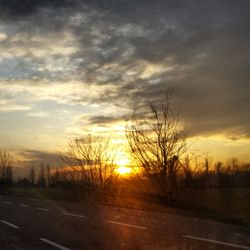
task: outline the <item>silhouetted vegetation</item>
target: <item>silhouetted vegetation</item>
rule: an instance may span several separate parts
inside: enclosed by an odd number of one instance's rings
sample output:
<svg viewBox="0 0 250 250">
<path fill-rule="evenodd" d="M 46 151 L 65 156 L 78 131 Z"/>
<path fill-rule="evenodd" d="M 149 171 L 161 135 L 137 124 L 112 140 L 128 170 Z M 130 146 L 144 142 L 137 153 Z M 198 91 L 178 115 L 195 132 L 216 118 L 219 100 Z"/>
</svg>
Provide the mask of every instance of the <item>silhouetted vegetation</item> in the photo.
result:
<svg viewBox="0 0 250 250">
<path fill-rule="evenodd" d="M 132 155 L 141 169 L 142 174 L 147 178 L 152 180 L 157 188 L 160 188 L 161 192 L 167 193 L 169 196 L 173 194 L 177 184 L 177 180 L 176 180 L 179 169 L 179 165 L 178 163 L 180 158 L 186 151 L 186 128 L 180 127 L 179 118 L 179 113 L 175 113 L 172 109 L 170 103 L 171 93 L 168 91 L 165 101 L 157 105 L 149 102 L 139 108 L 135 108 L 132 116 L 126 128 L 126 135 L 131 151 Z"/>
<path fill-rule="evenodd" d="M 49 165 L 45 168 L 43 163 L 38 170 L 32 167 L 26 178 L 13 179 L 11 184 L 1 180 L 2 192 L 10 194 L 40 198 L 82 201 L 82 200 L 95 201 L 99 201 L 110 204 L 129 207 L 144 208 L 148 206 L 147 204 L 157 204 L 182 208 L 186 208 L 201 212 L 206 215 L 213 216 L 217 215 L 217 218 L 239 218 L 239 221 L 244 221 L 250 224 L 249 217 L 250 191 L 250 164 L 240 162 L 232 159 L 227 162 L 217 162 L 213 164 L 206 159 L 191 154 L 178 161 L 175 183 L 175 189 L 171 196 L 166 192 L 156 188 L 154 180 L 154 174 L 147 176 L 138 173 L 127 178 L 115 176 L 106 188 L 101 188 L 91 181 L 91 189 L 87 184 L 85 179 L 76 178 L 76 173 L 73 174 L 72 168 L 66 167 L 50 167 Z"/>
<path fill-rule="evenodd" d="M 12 182 L 12 165 L 11 167 L 12 162 L 12 158 L 9 152 L 1 150 L 0 151 L 0 183 L 3 184 L 11 184 Z"/>
<path fill-rule="evenodd" d="M 79 183 L 90 189 L 104 190 L 114 183 L 116 177 L 115 172 L 115 168 L 116 166 L 114 162 L 115 156 L 115 151 L 114 147 L 110 144 L 110 140 L 106 138 L 89 135 L 86 137 L 78 138 L 73 140 L 69 143 L 67 151 L 60 155 L 63 162 L 67 165 L 68 169 L 66 172 L 67 178 L 69 182 Z"/>
</svg>

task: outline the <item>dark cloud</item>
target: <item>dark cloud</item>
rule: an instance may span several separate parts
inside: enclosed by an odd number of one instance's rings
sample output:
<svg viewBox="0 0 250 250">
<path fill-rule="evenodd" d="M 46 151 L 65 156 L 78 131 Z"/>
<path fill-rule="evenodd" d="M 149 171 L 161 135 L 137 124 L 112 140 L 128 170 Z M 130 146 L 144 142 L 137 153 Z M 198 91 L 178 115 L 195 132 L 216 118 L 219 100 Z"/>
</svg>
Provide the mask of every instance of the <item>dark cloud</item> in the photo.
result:
<svg viewBox="0 0 250 250">
<path fill-rule="evenodd" d="M 70 0 L 25 0 L 21 1 L 15 0 L 7 0 L 9 1 L 4 0 L 0 0 L 0 4 L 1 14 L 2 17 L 14 17 L 12 18 L 19 17 L 23 17 L 31 15 L 36 12 L 41 8 L 51 8 L 72 7 L 76 7 L 76 2 L 78 1 Z"/>
<path fill-rule="evenodd" d="M 20 165 L 27 166 L 40 166 L 41 163 L 46 164 L 48 164 L 54 166 L 58 166 L 60 162 L 59 155 L 59 153 L 52 153 L 43 151 L 35 150 L 24 150 L 20 152 L 18 152 L 18 155 L 22 157 L 24 160 L 19 162 Z"/>
<path fill-rule="evenodd" d="M 90 124 L 95 124 L 102 125 L 109 124 L 117 122 L 124 121 L 125 117 L 124 116 L 120 117 L 110 116 L 92 116 L 88 118 L 90 119 L 89 120 Z"/>
<path fill-rule="evenodd" d="M 31 150 L 23 150 L 21 151 L 16 153 L 17 156 L 22 158 L 23 159 L 18 161 L 14 159 L 13 163 L 15 167 L 14 168 L 14 178 L 20 178 L 27 177 L 29 173 L 31 167 L 33 167 L 37 175 L 39 174 L 41 163 L 45 166 L 48 164 L 51 168 L 63 166 L 60 164 L 62 164 L 59 158 L 59 154 L 46 152 L 45 151 Z"/>
</svg>

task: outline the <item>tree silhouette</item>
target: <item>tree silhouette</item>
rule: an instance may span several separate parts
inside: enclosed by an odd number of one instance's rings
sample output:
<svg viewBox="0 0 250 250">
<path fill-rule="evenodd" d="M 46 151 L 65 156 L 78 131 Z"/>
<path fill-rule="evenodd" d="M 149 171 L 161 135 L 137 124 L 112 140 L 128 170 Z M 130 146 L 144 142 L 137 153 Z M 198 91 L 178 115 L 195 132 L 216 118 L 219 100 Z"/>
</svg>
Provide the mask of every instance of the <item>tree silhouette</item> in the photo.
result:
<svg viewBox="0 0 250 250">
<path fill-rule="evenodd" d="M 82 183 L 86 183 L 99 189 L 105 188 L 114 181 L 115 174 L 114 169 L 115 171 L 114 157 L 115 159 L 115 149 L 111 145 L 109 139 L 97 136 L 87 135 L 89 136 L 73 139 L 69 144 L 66 152 L 64 152 L 61 156 L 62 161 L 70 167 L 71 178 Z"/>
<path fill-rule="evenodd" d="M 158 105 L 151 102 L 147 102 L 138 108 L 135 108 L 131 118 L 126 127 L 126 136 L 133 156 L 137 162 L 138 166 L 142 167 L 143 173 L 147 176 L 156 176 L 159 184 L 164 189 L 170 191 L 173 189 L 176 183 L 176 175 L 178 168 L 179 157 L 186 151 L 186 129 L 180 126 L 179 119 L 179 112 L 175 113 L 170 106 L 171 94 L 172 93 L 168 92 L 164 101 Z"/>
<path fill-rule="evenodd" d="M 29 174 L 29 180 L 32 187 L 35 185 L 35 171 L 33 166 L 31 166 Z"/>
<path fill-rule="evenodd" d="M 0 182 L 6 184 L 11 183 L 12 181 L 12 165 L 11 167 L 12 161 L 12 157 L 9 152 L 2 150 L 0 150 Z"/>
<path fill-rule="evenodd" d="M 38 186 L 43 187 L 47 186 L 46 185 L 45 172 L 44 166 L 41 162 L 40 169 L 40 170 L 38 178 Z"/>
<path fill-rule="evenodd" d="M 51 181 L 51 169 L 49 164 L 47 164 L 46 167 L 46 187 L 50 187 Z"/>
</svg>

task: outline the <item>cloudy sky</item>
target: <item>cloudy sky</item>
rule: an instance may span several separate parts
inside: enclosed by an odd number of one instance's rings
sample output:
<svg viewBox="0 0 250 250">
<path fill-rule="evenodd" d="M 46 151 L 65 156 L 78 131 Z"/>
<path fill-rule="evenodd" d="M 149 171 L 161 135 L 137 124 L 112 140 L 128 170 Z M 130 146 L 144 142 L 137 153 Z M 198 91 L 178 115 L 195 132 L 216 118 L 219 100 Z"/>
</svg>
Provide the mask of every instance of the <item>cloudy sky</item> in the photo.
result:
<svg viewBox="0 0 250 250">
<path fill-rule="evenodd" d="M 174 89 L 174 103 L 181 107 L 181 120 L 189 127 L 189 137 L 192 142 L 192 149 L 205 153 L 215 159 L 226 159 L 234 156 L 245 161 L 250 161 L 250 45 L 250 0 L 154 0 L 84 0 L 24 0 L 0 0 L 0 147 L 18 152 L 19 156 L 29 161 L 50 159 L 55 152 L 62 149 L 72 137 L 94 132 L 122 134 L 125 116 L 129 114 L 136 102 L 143 100 L 160 100 L 167 89 Z"/>
</svg>

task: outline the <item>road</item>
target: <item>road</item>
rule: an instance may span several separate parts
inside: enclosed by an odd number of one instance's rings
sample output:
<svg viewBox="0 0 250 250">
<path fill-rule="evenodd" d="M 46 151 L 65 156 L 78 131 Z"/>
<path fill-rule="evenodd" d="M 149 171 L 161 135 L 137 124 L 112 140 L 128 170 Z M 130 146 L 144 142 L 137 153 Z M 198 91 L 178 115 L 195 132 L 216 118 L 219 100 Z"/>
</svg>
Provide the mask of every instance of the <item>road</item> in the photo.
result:
<svg viewBox="0 0 250 250">
<path fill-rule="evenodd" d="M 0 196 L 0 249 L 24 250 L 57 249 L 65 250 L 88 249 L 148 249 L 152 250 L 156 249 L 221 249 L 225 250 L 240 249 L 250 249 L 250 229 L 244 227 L 226 224 L 219 222 L 195 218 L 164 213 L 122 208 L 111 206 L 43 200 L 37 199 L 19 198 L 7 196 Z"/>
</svg>

